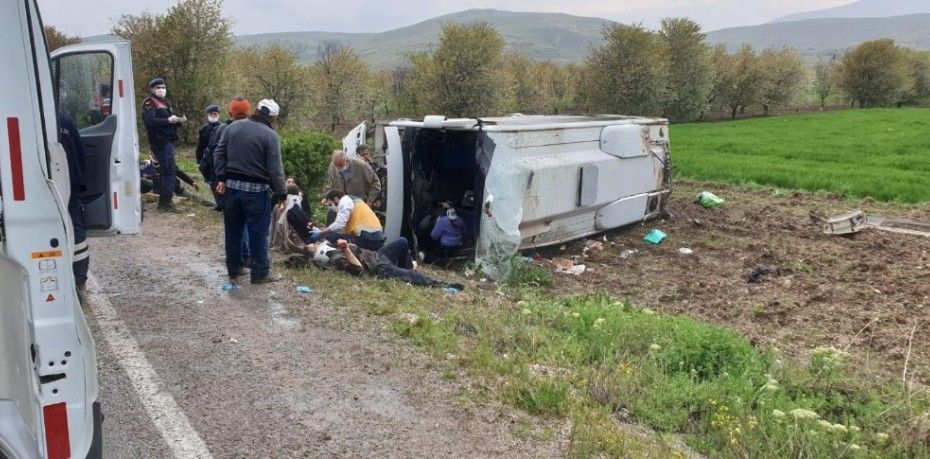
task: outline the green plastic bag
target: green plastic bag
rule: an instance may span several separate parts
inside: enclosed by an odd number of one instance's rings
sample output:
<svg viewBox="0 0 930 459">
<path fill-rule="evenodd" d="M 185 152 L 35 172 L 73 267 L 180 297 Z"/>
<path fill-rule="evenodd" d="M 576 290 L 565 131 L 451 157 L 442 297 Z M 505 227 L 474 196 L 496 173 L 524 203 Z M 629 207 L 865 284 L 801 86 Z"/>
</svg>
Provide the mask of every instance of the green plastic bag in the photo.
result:
<svg viewBox="0 0 930 459">
<path fill-rule="evenodd" d="M 714 208 L 719 207 L 723 205 L 725 201 L 721 198 L 707 191 L 704 191 L 699 194 L 697 198 L 697 202 L 701 205 L 706 208 Z"/>
<path fill-rule="evenodd" d="M 650 233 L 645 236 L 644 241 L 651 244 L 655 245 L 659 245 L 667 238 L 667 234 L 657 229 L 653 229 Z"/>
</svg>

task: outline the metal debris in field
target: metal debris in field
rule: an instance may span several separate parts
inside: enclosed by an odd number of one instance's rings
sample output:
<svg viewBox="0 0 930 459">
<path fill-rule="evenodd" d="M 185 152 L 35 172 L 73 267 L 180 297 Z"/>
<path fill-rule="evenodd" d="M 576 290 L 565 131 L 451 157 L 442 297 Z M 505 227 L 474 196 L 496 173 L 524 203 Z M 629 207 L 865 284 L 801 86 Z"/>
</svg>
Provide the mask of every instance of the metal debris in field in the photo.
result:
<svg viewBox="0 0 930 459">
<path fill-rule="evenodd" d="M 930 222 L 874 216 L 867 216 L 863 210 L 855 210 L 844 214 L 828 217 L 812 211 L 810 215 L 812 220 L 821 222 L 824 226 L 824 233 L 831 235 L 845 235 L 858 233 L 867 228 L 872 228 L 882 231 L 900 234 L 930 237 Z"/>
<path fill-rule="evenodd" d="M 832 235 L 842 235 L 858 233 L 867 227 L 865 213 L 861 210 L 856 210 L 844 214 L 830 217 L 826 217 L 814 212 L 810 214 L 813 220 L 822 222 L 824 226 L 824 233 Z"/>
<path fill-rule="evenodd" d="M 867 227 L 874 228 L 883 231 L 902 234 L 930 237 L 930 222 L 902 219 L 895 219 L 876 216 L 867 218 Z"/>
</svg>

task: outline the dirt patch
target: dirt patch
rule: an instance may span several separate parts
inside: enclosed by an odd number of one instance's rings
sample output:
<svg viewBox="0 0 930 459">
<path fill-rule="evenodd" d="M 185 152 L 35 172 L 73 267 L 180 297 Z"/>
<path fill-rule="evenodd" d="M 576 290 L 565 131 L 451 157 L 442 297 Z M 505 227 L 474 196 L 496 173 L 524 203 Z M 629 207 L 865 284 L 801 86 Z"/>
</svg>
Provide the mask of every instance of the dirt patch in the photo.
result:
<svg viewBox="0 0 930 459">
<path fill-rule="evenodd" d="M 746 335 L 758 348 L 780 350 L 803 361 L 811 349 L 823 345 L 849 350 L 863 370 L 900 378 L 907 357 L 909 337 L 916 324 L 908 370 L 920 383 L 930 383 L 930 320 L 926 320 L 930 302 L 930 238 L 894 234 L 871 230 L 849 237 L 826 236 L 808 214 L 813 209 L 830 215 L 860 208 L 870 214 L 930 221 L 930 206 L 907 206 L 874 202 L 870 199 L 851 201 L 836 197 L 717 185 L 713 186 L 687 182 L 677 187 L 668 206 L 673 218 L 609 233 L 603 250 L 585 250 L 584 240 L 570 244 L 562 251 L 555 249 L 541 252 L 542 256 L 572 256 L 589 268 L 582 276 L 557 275 L 554 291 L 604 291 L 665 313 L 680 313 L 732 327 Z M 705 188 L 726 199 L 725 207 L 708 211 L 693 202 L 695 195 Z M 643 236 L 654 227 L 668 233 L 669 238 L 658 247 L 643 243 Z M 753 270 L 761 266 L 772 268 L 771 274 L 761 276 L 758 283 L 746 282 Z M 681 248 L 691 249 L 692 254 L 682 254 Z"/>
</svg>

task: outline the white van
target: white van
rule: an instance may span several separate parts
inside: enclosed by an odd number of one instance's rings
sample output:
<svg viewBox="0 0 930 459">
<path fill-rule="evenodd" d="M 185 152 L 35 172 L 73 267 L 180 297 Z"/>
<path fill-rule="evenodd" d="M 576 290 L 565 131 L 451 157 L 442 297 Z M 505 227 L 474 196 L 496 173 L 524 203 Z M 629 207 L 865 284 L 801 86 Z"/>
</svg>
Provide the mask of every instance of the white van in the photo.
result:
<svg viewBox="0 0 930 459">
<path fill-rule="evenodd" d="M 477 262 L 490 277 L 499 280 L 509 276 L 510 260 L 518 250 L 553 245 L 661 216 L 671 187 L 668 122 L 664 119 L 622 116 L 516 116 L 476 119 L 447 119 L 437 115 L 420 121 L 402 120 L 376 125 L 373 156 L 387 168 L 387 185 L 385 233 L 388 239 L 407 236 L 419 250 L 428 250 L 433 243 L 428 236 L 441 202 L 451 202 L 466 222 Z M 353 156 L 356 146 L 366 142 L 366 124 L 360 125 L 343 140 L 346 152 Z"/>
<path fill-rule="evenodd" d="M 5 93 L 0 99 L 0 457 L 35 458 L 101 457 L 101 414 L 98 402 L 94 345 L 79 302 L 71 269 L 74 247 L 73 230 L 67 209 L 70 187 L 66 154 L 57 139 L 59 109 L 69 114 L 80 128 L 87 155 L 88 192 L 82 196 L 87 205 L 87 222 L 90 232 L 97 235 L 138 233 L 141 214 L 138 174 L 138 143 L 135 125 L 135 106 L 129 44 L 115 40 L 61 48 L 50 58 L 35 0 L 1 0 L 3 13 L 0 17 L 0 60 L 3 64 L 0 81 Z"/>
</svg>

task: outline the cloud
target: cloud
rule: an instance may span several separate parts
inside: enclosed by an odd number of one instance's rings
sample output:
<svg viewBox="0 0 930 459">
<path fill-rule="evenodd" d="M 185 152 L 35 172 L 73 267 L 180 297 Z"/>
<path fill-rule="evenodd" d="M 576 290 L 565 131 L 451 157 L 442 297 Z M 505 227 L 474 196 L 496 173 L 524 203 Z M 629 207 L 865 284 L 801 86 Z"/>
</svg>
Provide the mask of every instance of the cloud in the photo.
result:
<svg viewBox="0 0 930 459">
<path fill-rule="evenodd" d="M 647 25 L 656 25 L 662 17 L 693 17 L 707 29 L 762 23 L 786 14 L 841 5 L 851 0 L 653 0 L 641 2 L 621 1 L 608 2 L 591 0 L 568 2 L 561 0 L 479 0 L 467 2 L 440 0 L 425 2 L 421 0 L 396 0 L 389 2 L 370 0 L 313 1 L 299 0 L 267 0 L 261 3 L 250 0 L 224 0 L 224 13 L 235 22 L 235 34 L 248 34 L 287 31 L 322 30 L 340 32 L 378 32 L 408 25 L 440 15 L 472 8 L 493 8 L 520 11 L 560 12 L 585 16 L 601 17 L 625 23 L 641 22 Z M 166 11 L 177 0 L 150 0 L 142 4 L 120 0 L 84 0 L 80 9 L 74 9 L 73 0 L 40 0 L 40 6 L 45 22 L 69 33 L 81 35 L 95 35 L 107 32 L 115 19 L 124 14 L 137 14 L 146 10 L 157 13 Z"/>
</svg>

